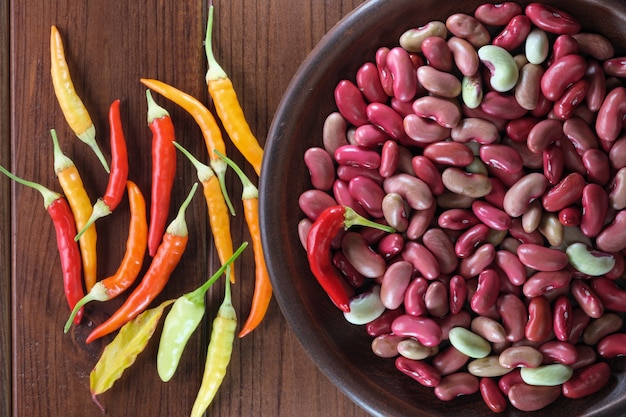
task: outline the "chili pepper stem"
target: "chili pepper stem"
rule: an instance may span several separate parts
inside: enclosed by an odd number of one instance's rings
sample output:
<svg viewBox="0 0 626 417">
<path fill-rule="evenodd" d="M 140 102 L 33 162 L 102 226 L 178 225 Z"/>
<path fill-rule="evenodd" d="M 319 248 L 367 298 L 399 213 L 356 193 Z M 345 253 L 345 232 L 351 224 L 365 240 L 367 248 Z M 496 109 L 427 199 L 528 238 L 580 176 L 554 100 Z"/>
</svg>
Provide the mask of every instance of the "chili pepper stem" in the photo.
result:
<svg viewBox="0 0 626 417">
<path fill-rule="evenodd" d="M 233 206 L 227 191 L 225 181 L 225 177 L 227 165 L 220 159 L 215 159 L 211 161 L 211 166 L 217 176 L 219 181 L 220 187 L 224 196 L 225 201 L 230 211 L 231 215 L 235 216 L 236 214 Z"/>
<path fill-rule="evenodd" d="M 151 93 L 150 89 L 146 89 L 146 97 L 148 105 L 147 118 L 148 124 L 152 123 L 154 120 L 169 116 L 169 112 L 164 108 L 158 105 L 154 100 Z"/>
<path fill-rule="evenodd" d="M 60 147 L 57 134 L 55 129 L 50 129 L 50 134 L 52 138 L 53 143 L 54 155 L 54 169 L 56 173 L 58 173 L 74 165 L 72 160 L 63 153 Z"/>
<path fill-rule="evenodd" d="M 215 176 L 215 172 L 211 168 L 211 167 L 201 162 L 196 158 L 186 149 L 181 145 L 175 141 L 173 143 L 175 147 L 185 155 L 193 165 L 197 172 L 197 176 L 199 181 L 203 183 L 207 181 L 212 177 Z"/>
<path fill-rule="evenodd" d="M 241 169 L 237 164 L 225 155 L 217 150 L 213 151 L 229 166 L 234 170 L 239 177 L 241 181 L 243 186 L 242 195 L 243 200 L 254 198 L 258 198 L 258 189 L 250 180 Z"/>
<path fill-rule="evenodd" d="M 110 173 L 110 169 L 105 157 L 102 152 L 97 143 L 95 137 L 96 133 L 95 128 L 92 124 L 85 132 L 76 135 L 83 142 L 89 146 L 96 155 L 99 160 L 107 173 Z"/>
<path fill-rule="evenodd" d="M 368 219 L 360 215 L 350 207 L 345 206 L 344 223 L 344 227 L 346 230 L 354 226 L 364 226 L 373 228 L 381 230 L 390 233 L 395 233 L 395 229 L 390 226 L 384 225 Z"/>
<path fill-rule="evenodd" d="M 99 219 L 108 216 L 113 212 L 110 209 L 102 199 L 98 199 L 94 205 L 92 213 L 86 224 L 84 226 L 77 234 L 74 238 L 75 241 L 78 241 L 83 234 L 95 221 Z"/>
<path fill-rule="evenodd" d="M 59 198 L 62 195 L 53 191 L 40 184 L 23 179 L 13 174 L 4 167 L 0 166 L 0 172 L 1 172 L 11 179 L 25 186 L 27 186 L 36 190 L 41 194 L 44 200 L 44 207 L 46 208 L 53 202 Z"/>
<path fill-rule="evenodd" d="M 74 318 L 78 312 L 83 306 L 92 301 L 107 301 L 109 297 L 107 288 L 100 282 L 97 282 L 92 288 L 90 292 L 80 299 L 72 310 L 72 311 L 64 327 L 64 333 L 67 333 L 71 327 Z"/>
<path fill-rule="evenodd" d="M 210 5 L 204 44 L 205 46 L 205 51 L 208 63 L 208 69 L 206 75 L 206 82 L 220 78 L 226 78 L 227 74 L 219 64 L 215 58 L 213 51 L 211 39 L 212 35 L 213 22 L 214 10 L 214 6 Z"/>
<path fill-rule="evenodd" d="M 197 182 L 193 184 L 193 185 L 188 195 L 181 205 L 179 209 L 178 213 L 176 217 L 169 225 L 165 232 L 176 236 L 185 236 L 188 234 L 188 230 L 187 225 L 185 219 L 185 212 L 193 197 L 198 186 Z"/>
</svg>

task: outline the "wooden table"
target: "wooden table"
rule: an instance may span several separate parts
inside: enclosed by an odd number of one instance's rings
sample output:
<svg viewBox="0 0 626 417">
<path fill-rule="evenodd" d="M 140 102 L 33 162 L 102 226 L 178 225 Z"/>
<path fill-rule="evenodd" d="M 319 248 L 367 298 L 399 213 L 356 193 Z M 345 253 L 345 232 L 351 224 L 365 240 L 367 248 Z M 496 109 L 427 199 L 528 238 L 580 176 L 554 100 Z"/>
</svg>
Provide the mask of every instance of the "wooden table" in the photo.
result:
<svg viewBox="0 0 626 417">
<path fill-rule="evenodd" d="M 105 155 L 110 159 L 107 114 L 110 103 L 120 97 L 131 165 L 129 176 L 150 199 L 150 133 L 146 121 L 145 89 L 139 82 L 140 77 L 158 78 L 179 88 L 207 103 L 203 41 L 207 14 L 207 1 L 186 1 L 27 0 L 11 2 L 2 0 L 0 8 L 0 163 L 21 176 L 60 191 L 53 167 L 50 127 L 57 130 L 63 151 L 76 163 L 92 200 L 104 194 L 108 178 L 92 152 L 72 135 L 54 96 L 49 69 L 49 27 L 55 23 L 61 32 L 75 85 L 90 111 Z M 106 303 L 92 303 L 81 325 L 64 334 L 62 329 L 69 312 L 63 293 L 60 264 L 52 224 L 38 193 L 1 177 L 0 185 L 0 416 L 82 416 L 100 414 L 89 395 L 89 374 L 111 336 L 87 345 L 84 341 L 91 328 L 104 319 L 121 304 L 123 297 Z M 323 2 L 312 0 L 215 0 L 214 48 L 218 59 L 233 80 L 252 129 L 264 144 L 276 106 L 294 73 L 318 40 L 342 17 L 358 5 L 362 0 L 336 0 Z M 235 342 L 233 357 L 224 382 L 207 415 L 216 416 L 365 416 L 365 412 L 343 395 L 317 370 L 288 326 L 274 300 L 262 325 L 252 334 Z M 110 416 L 187 416 L 200 383 L 211 322 L 224 293 L 221 282 L 209 291 L 208 318 L 192 337 L 174 379 L 165 384 L 156 374 L 155 359 L 160 328 L 133 366 L 127 370 L 111 390 L 98 397 Z M 186 215 L 190 233 L 188 249 L 158 301 L 174 298 L 199 286 L 218 266 L 202 195 L 196 195 Z M 128 229 L 128 203 L 126 196 L 113 215 L 98 221 L 98 277 L 114 273 L 123 255 Z M 156 100 L 170 111 L 176 126 L 178 140 L 205 161 L 207 152 L 198 127 L 187 113 L 158 95 Z M 236 270 L 240 280 L 233 288 L 240 324 L 248 315 L 253 287 L 253 262 L 251 249 L 237 263 Z M 179 155 L 170 220 L 195 179 L 195 170 Z M 230 171 L 227 183 L 239 214 L 231 223 L 235 245 L 249 237 L 240 202 L 241 184 Z M 228 151 L 238 164 L 244 164 L 241 156 L 228 141 Z M 245 172 L 257 181 L 251 166 L 245 167 Z"/>
</svg>

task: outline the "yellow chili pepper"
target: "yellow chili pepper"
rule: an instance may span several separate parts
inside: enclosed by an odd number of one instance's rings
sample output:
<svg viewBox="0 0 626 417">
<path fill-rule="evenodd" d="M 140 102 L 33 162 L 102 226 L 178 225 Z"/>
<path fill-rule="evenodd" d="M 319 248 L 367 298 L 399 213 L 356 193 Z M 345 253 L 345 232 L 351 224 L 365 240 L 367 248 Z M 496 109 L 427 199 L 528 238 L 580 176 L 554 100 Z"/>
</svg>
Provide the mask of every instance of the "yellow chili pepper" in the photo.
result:
<svg viewBox="0 0 626 417">
<path fill-rule="evenodd" d="M 237 323 L 236 313 L 231 301 L 231 297 L 230 284 L 229 280 L 225 280 L 225 294 L 224 299 L 218 310 L 216 318 L 214 319 L 201 385 L 191 411 L 191 417 L 201 417 L 209 406 L 214 398 L 225 376 L 227 368 L 230 362 Z"/>
<path fill-rule="evenodd" d="M 177 142 L 173 142 L 176 147 L 189 159 L 196 169 L 198 179 L 202 184 L 208 211 L 209 220 L 216 250 L 221 263 L 224 264 L 233 254 L 233 246 L 230 225 L 230 218 L 228 210 L 224 200 L 221 196 L 222 192 L 220 188 L 219 182 L 213 171 L 209 166 L 202 163 Z M 235 283 L 235 276 L 234 269 L 230 268 L 230 283 Z"/>
<path fill-rule="evenodd" d="M 54 169 L 60 184 L 71 208 L 75 221 L 77 229 L 81 229 L 87 222 L 92 212 L 92 206 L 88 195 L 85 189 L 80 175 L 75 165 L 71 159 L 62 153 L 55 129 L 50 130 L 54 146 Z M 79 241 L 84 273 L 84 280 L 87 291 L 90 291 L 96 282 L 97 276 L 97 253 L 96 249 L 97 239 L 97 234 L 95 225 L 91 225 L 81 237 Z"/>
<path fill-rule="evenodd" d="M 263 155 L 263 150 L 250 128 L 231 81 L 226 73 L 216 60 L 213 53 L 211 40 L 214 8 L 212 4 L 209 9 L 209 14 L 205 42 L 205 48 L 209 68 L 206 74 L 206 80 L 209 93 L 213 99 L 216 111 L 226 131 L 234 144 L 245 158 L 253 167 L 258 175 L 260 175 Z"/>
<path fill-rule="evenodd" d="M 178 105 L 187 111 L 194 119 L 200 128 L 203 135 L 210 159 L 210 164 L 218 178 L 222 192 L 223 197 L 231 213 L 234 215 L 234 209 L 228 195 L 225 184 L 225 179 L 226 165 L 214 151 L 216 149 L 224 154 L 226 151 L 225 145 L 220 128 L 212 114 L 207 108 L 194 97 L 175 88 L 159 80 L 142 78 L 140 81 L 151 90 L 155 91 Z"/>
<path fill-rule="evenodd" d="M 51 56 L 51 76 L 56 97 L 66 120 L 68 124 L 80 140 L 87 144 L 94 152 L 104 167 L 107 173 L 109 172 L 109 166 L 97 143 L 95 138 L 96 134 L 95 127 L 89 114 L 83 102 L 76 92 L 73 83 L 66 60 L 61 35 L 54 24 L 51 28 L 50 48 Z"/>
</svg>

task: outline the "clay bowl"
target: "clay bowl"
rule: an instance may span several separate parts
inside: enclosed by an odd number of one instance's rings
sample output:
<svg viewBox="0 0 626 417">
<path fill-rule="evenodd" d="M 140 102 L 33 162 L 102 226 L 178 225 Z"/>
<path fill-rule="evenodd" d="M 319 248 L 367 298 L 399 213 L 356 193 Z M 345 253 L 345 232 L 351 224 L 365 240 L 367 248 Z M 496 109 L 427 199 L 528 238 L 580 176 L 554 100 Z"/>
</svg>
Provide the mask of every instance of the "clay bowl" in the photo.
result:
<svg viewBox="0 0 626 417">
<path fill-rule="evenodd" d="M 371 414 L 383 416 L 439 416 L 443 415 L 486 416 L 493 414 L 484 404 L 480 394 L 460 397 L 448 402 L 438 401 L 431 388 L 426 388 L 396 370 L 393 359 L 381 359 L 371 352 L 371 338 L 363 327 L 349 324 L 331 303 L 310 272 L 305 252 L 299 240 L 297 229 L 298 222 L 304 216 L 298 205 L 298 195 L 311 187 L 309 174 L 303 162 L 303 153 L 311 146 L 322 146 L 322 126 L 327 115 L 336 109 L 332 91 L 343 78 L 354 80 L 357 69 L 366 61 L 373 61 L 377 49 L 382 46 L 397 47 L 399 36 L 407 29 L 421 26 L 433 20 L 444 20 L 450 15 L 457 12 L 472 13 L 481 2 L 473 0 L 457 1 L 423 0 L 372 0 L 363 4 L 338 23 L 320 42 L 303 63 L 286 91 L 273 121 L 267 140 L 260 190 L 262 231 L 268 266 L 277 300 L 287 321 L 314 362 L 329 379 L 350 398 Z M 581 21 L 585 30 L 605 34 L 616 48 L 616 56 L 623 56 L 626 45 L 626 3 L 618 0 L 560 0 L 545 2 L 567 11 Z M 536 412 L 535 416 L 562 415 L 623 415 L 626 411 L 626 388 L 625 363 L 618 358 L 611 363 L 613 372 L 608 386 L 597 393 L 579 400 L 572 400 L 562 397 L 546 408 Z M 523 415 L 509 405 L 503 415 Z"/>
</svg>

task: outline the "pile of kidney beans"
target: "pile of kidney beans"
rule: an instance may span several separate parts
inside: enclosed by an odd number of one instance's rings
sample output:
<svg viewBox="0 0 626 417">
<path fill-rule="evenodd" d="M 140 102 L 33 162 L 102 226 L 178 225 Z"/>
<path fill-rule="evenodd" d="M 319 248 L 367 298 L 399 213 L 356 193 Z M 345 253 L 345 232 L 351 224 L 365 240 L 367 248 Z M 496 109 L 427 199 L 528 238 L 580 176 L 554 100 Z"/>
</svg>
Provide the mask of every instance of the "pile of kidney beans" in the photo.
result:
<svg viewBox="0 0 626 417">
<path fill-rule="evenodd" d="M 300 196 L 299 204 L 306 217 L 298 225 L 304 247 L 308 229 L 326 207 L 346 204 L 362 215 L 396 228 L 392 234 L 366 228 L 345 231 L 335 238 L 330 257 L 354 292 L 354 309 L 363 315 L 375 355 L 395 359 L 396 369 L 435 391 L 435 396 L 444 401 L 479 392 L 490 410 L 501 413 L 509 405 L 524 411 L 540 410 L 560 397 L 580 398 L 600 391 L 612 379 L 609 359 L 626 354 L 626 341 L 622 313 L 626 312 L 626 290 L 622 288 L 626 242 L 626 135 L 623 130 L 626 110 L 626 57 L 615 57 L 614 46 L 601 34 L 585 32 L 578 21 L 566 12 L 536 2 L 525 6 L 510 2 L 480 5 L 472 15 L 459 13 L 406 31 L 395 48 L 381 47 L 353 78 L 340 81 L 334 92 L 337 109 L 325 119 L 322 146 L 308 149 L 303 159 L 311 175 L 312 188 Z"/>
</svg>

